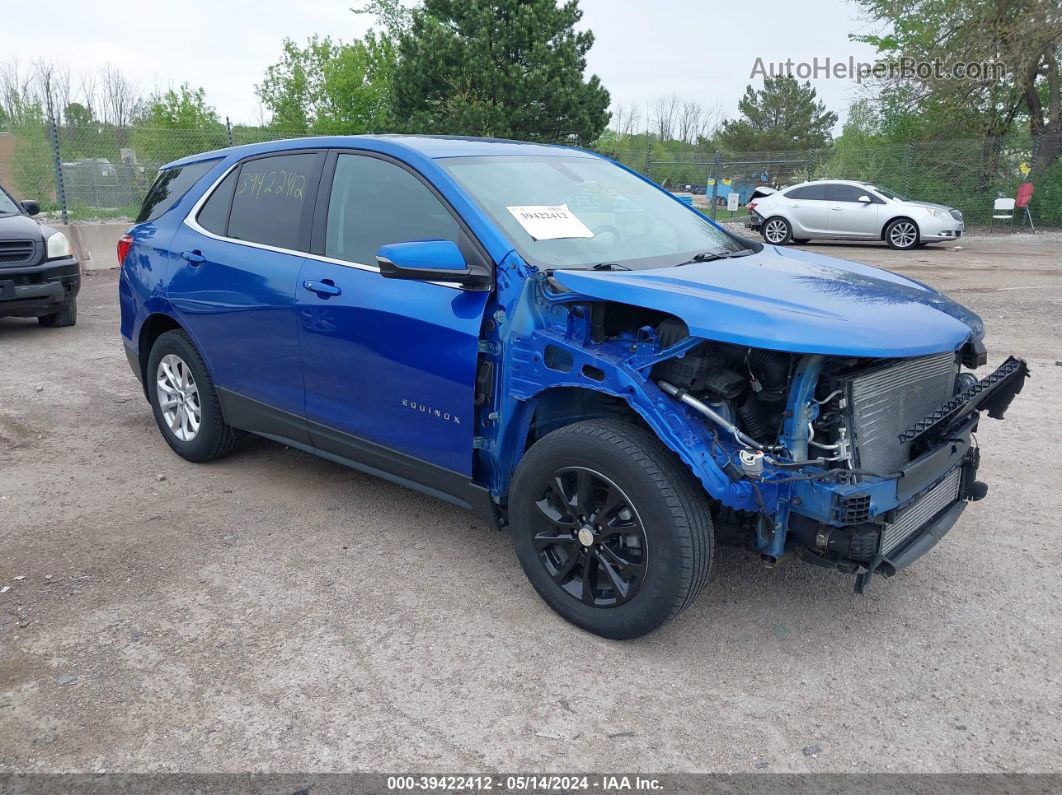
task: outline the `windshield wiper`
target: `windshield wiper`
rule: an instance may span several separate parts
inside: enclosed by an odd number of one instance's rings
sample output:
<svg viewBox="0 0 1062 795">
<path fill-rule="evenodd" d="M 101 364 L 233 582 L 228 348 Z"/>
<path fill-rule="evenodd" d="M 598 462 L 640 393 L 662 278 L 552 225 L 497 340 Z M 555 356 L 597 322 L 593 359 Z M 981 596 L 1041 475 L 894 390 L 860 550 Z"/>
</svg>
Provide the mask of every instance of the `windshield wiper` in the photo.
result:
<svg viewBox="0 0 1062 795">
<path fill-rule="evenodd" d="M 741 249 L 733 252 L 702 252 L 695 255 L 690 259 L 678 265 L 686 265 L 696 263 L 702 263 L 731 258 L 735 258 L 747 256 L 756 253 L 750 249 Z"/>
<path fill-rule="evenodd" d="M 613 263 L 602 262 L 593 265 L 591 269 L 597 271 L 631 271 L 629 267 Z"/>
</svg>

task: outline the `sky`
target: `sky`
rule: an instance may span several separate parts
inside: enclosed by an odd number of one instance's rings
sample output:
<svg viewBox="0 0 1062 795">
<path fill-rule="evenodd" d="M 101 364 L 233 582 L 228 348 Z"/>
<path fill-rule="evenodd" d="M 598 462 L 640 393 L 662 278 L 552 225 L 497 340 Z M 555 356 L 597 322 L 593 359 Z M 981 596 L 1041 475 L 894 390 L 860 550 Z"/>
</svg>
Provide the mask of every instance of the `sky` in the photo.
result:
<svg viewBox="0 0 1062 795">
<path fill-rule="evenodd" d="M 278 60 L 285 36 L 301 42 L 314 33 L 348 40 L 364 33 L 373 20 L 349 11 L 359 0 L 295 0 L 52 0 L 47 7 L 47 25 L 35 3 L 9 3 L 0 30 L 0 60 L 18 59 L 24 68 L 38 58 L 66 63 L 74 74 L 116 65 L 146 93 L 187 83 L 205 88 L 208 102 L 235 123 L 260 124 L 263 112 L 253 91 L 268 65 Z M 644 108 L 658 96 L 672 94 L 722 108 L 724 117 L 737 116 L 737 103 L 749 83 L 761 83 L 750 75 L 759 57 L 764 63 L 818 59 L 873 61 L 873 48 L 848 41 L 848 34 L 872 31 L 847 0 L 814 0 L 802 3 L 766 0 L 755 3 L 715 3 L 702 0 L 581 0 L 582 26 L 593 30 L 596 41 L 588 56 L 588 71 L 599 75 L 615 101 Z M 859 88 L 853 79 L 811 79 L 825 105 L 843 118 Z"/>
</svg>

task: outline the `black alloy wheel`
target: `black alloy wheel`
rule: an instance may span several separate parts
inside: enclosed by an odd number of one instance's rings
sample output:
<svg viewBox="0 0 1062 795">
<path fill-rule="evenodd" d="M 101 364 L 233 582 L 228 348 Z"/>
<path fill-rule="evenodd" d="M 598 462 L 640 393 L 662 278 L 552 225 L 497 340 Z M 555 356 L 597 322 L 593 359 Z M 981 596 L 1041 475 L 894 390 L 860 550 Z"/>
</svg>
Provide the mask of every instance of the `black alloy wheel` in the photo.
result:
<svg viewBox="0 0 1062 795">
<path fill-rule="evenodd" d="M 624 603 L 637 593 L 644 579 L 649 553 L 645 531 L 637 513 L 622 490 L 603 475 L 588 468 L 566 467 L 555 471 L 549 483 L 535 505 L 539 514 L 532 542 L 544 567 L 555 582 L 574 599 L 594 607 L 613 607 Z"/>
</svg>

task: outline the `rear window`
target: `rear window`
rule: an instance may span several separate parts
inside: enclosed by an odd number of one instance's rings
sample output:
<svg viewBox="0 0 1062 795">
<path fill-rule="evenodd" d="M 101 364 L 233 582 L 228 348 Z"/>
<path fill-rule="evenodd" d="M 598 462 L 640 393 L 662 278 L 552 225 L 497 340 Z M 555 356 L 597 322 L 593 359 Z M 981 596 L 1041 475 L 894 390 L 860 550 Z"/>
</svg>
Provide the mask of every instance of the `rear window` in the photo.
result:
<svg viewBox="0 0 1062 795">
<path fill-rule="evenodd" d="M 241 167 L 228 220 L 227 237 L 298 251 L 301 221 L 317 155 L 312 153 L 299 153 L 264 157 L 245 162 Z"/>
<path fill-rule="evenodd" d="M 209 160 L 161 170 L 146 196 L 140 212 L 134 222 L 141 223 L 156 220 L 172 208 L 197 181 L 219 161 Z"/>
</svg>

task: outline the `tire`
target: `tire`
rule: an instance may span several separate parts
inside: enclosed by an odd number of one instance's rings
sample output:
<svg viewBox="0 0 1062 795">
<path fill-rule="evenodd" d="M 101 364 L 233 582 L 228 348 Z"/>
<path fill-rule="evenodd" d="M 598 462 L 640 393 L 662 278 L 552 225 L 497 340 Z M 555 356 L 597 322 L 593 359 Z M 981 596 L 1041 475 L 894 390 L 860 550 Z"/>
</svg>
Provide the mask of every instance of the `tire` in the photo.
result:
<svg viewBox="0 0 1062 795">
<path fill-rule="evenodd" d="M 780 216 L 772 216 L 764 221 L 761 230 L 761 234 L 766 242 L 773 245 L 786 245 L 792 241 L 792 226 L 786 219 Z"/>
<path fill-rule="evenodd" d="M 224 422 L 217 390 L 199 352 L 185 332 L 175 329 L 160 335 L 151 348 L 145 375 L 150 403 L 158 426 L 169 446 L 179 455 L 189 461 L 200 463 L 218 458 L 231 452 L 237 444 L 236 432 Z M 163 407 L 163 398 L 169 398 Z M 198 425 L 193 421 L 198 416 Z"/>
<path fill-rule="evenodd" d="M 68 300 L 62 304 L 60 309 L 56 312 L 46 315 L 39 316 L 38 321 L 41 326 L 50 327 L 70 327 L 76 325 L 77 317 L 77 305 L 76 300 Z"/>
<path fill-rule="evenodd" d="M 518 466 L 511 488 L 509 517 L 515 552 L 528 579 L 545 602 L 566 620 L 594 634 L 613 639 L 636 638 L 653 631 L 691 605 L 709 576 L 714 540 L 707 496 L 687 468 L 646 429 L 617 420 L 595 420 L 576 423 L 548 434 L 533 445 Z"/>
<path fill-rule="evenodd" d="M 796 244 L 804 244 L 810 241 L 810 238 L 794 238 L 793 237 L 792 242 Z"/>
<path fill-rule="evenodd" d="M 909 250 L 915 248 L 919 242 L 919 231 L 916 223 L 909 218 L 897 218 L 889 222 L 884 231 L 884 240 L 890 248 L 898 250 Z"/>
</svg>

